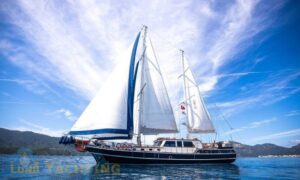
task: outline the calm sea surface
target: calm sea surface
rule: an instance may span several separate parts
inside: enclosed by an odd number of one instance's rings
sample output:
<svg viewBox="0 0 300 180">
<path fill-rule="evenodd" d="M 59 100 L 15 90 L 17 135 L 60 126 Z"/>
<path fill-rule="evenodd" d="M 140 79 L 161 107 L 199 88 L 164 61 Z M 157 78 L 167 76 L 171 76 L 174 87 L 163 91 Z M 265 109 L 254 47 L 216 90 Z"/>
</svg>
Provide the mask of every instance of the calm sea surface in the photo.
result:
<svg viewBox="0 0 300 180">
<path fill-rule="evenodd" d="M 21 179 L 99 179 L 107 178 L 120 179 L 300 179 L 300 158 L 239 158 L 234 164 L 209 164 L 187 165 L 129 165 L 109 164 L 104 162 L 97 166 L 92 156 L 35 156 L 23 154 L 19 155 L 0 155 L 0 179 L 8 179 L 12 178 Z"/>
</svg>

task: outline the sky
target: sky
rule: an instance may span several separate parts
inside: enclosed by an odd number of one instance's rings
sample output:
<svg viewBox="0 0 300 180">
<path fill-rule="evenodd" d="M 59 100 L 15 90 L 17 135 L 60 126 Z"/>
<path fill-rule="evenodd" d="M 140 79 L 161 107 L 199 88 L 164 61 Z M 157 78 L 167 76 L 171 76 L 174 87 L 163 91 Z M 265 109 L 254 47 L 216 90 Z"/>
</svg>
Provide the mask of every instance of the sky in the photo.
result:
<svg viewBox="0 0 300 180">
<path fill-rule="evenodd" d="M 184 49 L 188 60 L 212 118 L 220 139 L 229 137 L 236 141 L 247 144 L 273 143 L 284 146 L 292 146 L 300 142 L 300 2 L 289 0 L 239 0 L 217 1 L 213 0 L 193 1 L 163 1 L 159 0 L 147 1 L 103 1 L 89 0 L 75 1 L 71 0 L 59 1 L 1 0 L 0 6 L 0 127 L 25 131 L 32 131 L 53 136 L 60 136 L 69 130 L 113 70 L 125 56 L 143 25 L 147 25 L 164 77 L 174 111 L 178 112 L 177 107 L 182 92 L 179 87 L 182 82 L 177 78 L 180 74 L 180 53 L 177 49 Z M 175 113 L 177 119 L 183 119 L 180 113 Z"/>
</svg>

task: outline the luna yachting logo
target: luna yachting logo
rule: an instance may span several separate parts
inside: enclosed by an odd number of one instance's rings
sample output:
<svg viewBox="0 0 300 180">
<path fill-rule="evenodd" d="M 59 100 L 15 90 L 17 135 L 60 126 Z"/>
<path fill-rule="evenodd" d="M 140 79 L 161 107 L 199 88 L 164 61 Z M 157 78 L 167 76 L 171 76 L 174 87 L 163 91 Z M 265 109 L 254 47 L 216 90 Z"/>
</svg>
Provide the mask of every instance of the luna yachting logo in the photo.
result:
<svg viewBox="0 0 300 180">
<path fill-rule="evenodd" d="M 119 174 L 120 172 L 120 165 L 115 163 L 110 163 L 103 158 L 102 156 L 98 156 L 97 158 L 98 158 L 97 164 L 93 167 L 92 172 L 94 174 Z"/>
<path fill-rule="evenodd" d="M 29 157 L 30 156 L 32 155 L 32 151 L 28 148 L 22 148 L 18 150 L 18 153 L 20 157 L 19 160 L 19 164 L 23 166 L 24 167 L 29 167 L 31 163 L 31 161 Z"/>
<path fill-rule="evenodd" d="M 39 171 L 39 162 L 37 161 L 33 161 L 32 158 L 32 153 L 31 149 L 27 148 L 20 148 L 17 153 L 18 155 L 16 160 L 10 162 L 10 166 L 11 174 L 15 174 L 32 173 L 38 173 Z"/>
</svg>

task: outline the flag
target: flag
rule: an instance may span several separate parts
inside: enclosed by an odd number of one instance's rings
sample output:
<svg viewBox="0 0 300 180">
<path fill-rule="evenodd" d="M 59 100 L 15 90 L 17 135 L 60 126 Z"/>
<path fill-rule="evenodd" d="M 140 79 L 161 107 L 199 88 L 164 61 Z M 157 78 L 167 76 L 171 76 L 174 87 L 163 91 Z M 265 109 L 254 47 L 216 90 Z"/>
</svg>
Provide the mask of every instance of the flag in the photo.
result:
<svg viewBox="0 0 300 180">
<path fill-rule="evenodd" d="M 179 104 L 180 108 L 180 111 L 183 113 L 181 114 L 186 114 L 185 110 L 186 112 L 186 106 L 185 102 L 183 102 Z"/>
</svg>

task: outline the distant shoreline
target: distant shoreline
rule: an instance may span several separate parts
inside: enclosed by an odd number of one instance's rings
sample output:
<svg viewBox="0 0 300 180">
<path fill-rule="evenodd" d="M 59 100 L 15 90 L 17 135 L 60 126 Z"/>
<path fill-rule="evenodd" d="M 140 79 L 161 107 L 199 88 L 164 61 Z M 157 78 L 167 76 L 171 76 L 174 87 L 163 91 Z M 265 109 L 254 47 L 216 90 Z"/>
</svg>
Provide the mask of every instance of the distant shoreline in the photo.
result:
<svg viewBox="0 0 300 180">
<path fill-rule="evenodd" d="M 237 159 L 244 159 L 251 158 L 262 159 L 266 159 L 271 158 L 269 159 L 282 158 L 300 158 L 300 155 L 292 155 L 278 156 L 268 155 L 270 156 L 265 156 L 249 157 L 237 157 Z M 92 155 L 87 155 L 81 154 L 83 155 L 29 155 L 29 157 L 56 157 L 54 156 L 63 157 L 91 157 L 92 159 Z M 0 154 L 0 157 L 10 157 L 21 156 L 20 154 Z"/>
<path fill-rule="evenodd" d="M 67 146 L 59 144 L 59 137 L 53 137 L 28 131 L 22 132 L 22 131 L 3 129 L 5 128 L 0 128 L 0 142 L 1 140 L 0 149 L 0 155 L 14 155 L 19 154 L 25 151 L 26 153 L 31 155 L 66 156 L 87 156 L 91 155 L 87 152 L 83 153 L 77 152 L 73 146 Z M 231 142 L 233 143 L 238 156 L 238 158 L 245 157 L 272 158 L 279 157 L 300 157 L 300 144 L 294 146 L 289 148 L 280 146 L 273 144 L 268 143 L 255 145 L 251 146 L 251 145 L 242 144 L 238 142 Z"/>
<path fill-rule="evenodd" d="M 258 158 L 300 158 L 300 155 L 259 155 Z"/>
<path fill-rule="evenodd" d="M 66 155 L 58 154 L 31 154 L 29 155 L 36 156 L 91 156 L 93 155 L 81 154 L 83 155 L 77 154 L 70 154 Z M 0 153 L 0 156 L 5 155 L 20 155 L 18 153 L 4 154 L 6 153 Z"/>
</svg>

